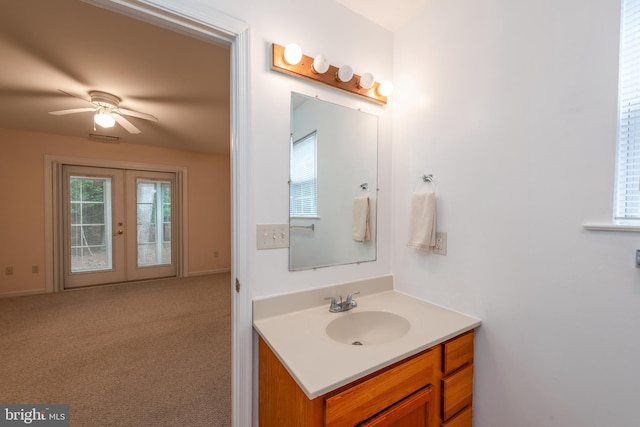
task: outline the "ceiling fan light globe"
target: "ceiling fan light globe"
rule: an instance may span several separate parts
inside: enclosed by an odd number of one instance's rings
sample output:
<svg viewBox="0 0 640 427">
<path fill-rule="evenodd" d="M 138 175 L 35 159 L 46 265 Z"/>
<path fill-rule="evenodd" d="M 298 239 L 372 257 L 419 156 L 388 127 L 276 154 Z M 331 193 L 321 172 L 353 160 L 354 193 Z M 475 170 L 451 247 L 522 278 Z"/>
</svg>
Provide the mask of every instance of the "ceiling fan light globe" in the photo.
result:
<svg viewBox="0 0 640 427">
<path fill-rule="evenodd" d="M 114 126 L 115 124 L 115 120 L 111 114 L 107 112 L 99 112 L 95 114 L 94 119 L 95 123 L 100 126 L 104 128 L 110 128 Z"/>
</svg>

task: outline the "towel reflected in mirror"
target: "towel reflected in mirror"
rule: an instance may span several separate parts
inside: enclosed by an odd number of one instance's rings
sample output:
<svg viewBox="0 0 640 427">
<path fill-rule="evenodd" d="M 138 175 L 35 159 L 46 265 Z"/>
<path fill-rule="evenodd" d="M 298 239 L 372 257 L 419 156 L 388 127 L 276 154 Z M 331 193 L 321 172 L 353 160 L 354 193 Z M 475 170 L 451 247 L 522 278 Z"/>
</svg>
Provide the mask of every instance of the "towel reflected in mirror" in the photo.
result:
<svg viewBox="0 0 640 427">
<path fill-rule="evenodd" d="M 354 198 L 353 211 L 352 234 L 354 240 L 357 242 L 365 242 L 370 240 L 370 201 L 368 196 L 363 196 Z"/>
</svg>

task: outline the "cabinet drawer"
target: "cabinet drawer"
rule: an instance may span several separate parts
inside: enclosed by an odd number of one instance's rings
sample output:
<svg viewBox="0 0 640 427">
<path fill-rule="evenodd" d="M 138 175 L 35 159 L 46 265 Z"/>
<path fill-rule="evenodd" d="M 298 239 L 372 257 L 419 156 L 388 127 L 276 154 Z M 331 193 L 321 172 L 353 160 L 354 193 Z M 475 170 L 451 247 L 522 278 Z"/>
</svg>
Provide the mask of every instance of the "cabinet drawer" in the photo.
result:
<svg viewBox="0 0 640 427">
<path fill-rule="evenodd" d="M 472 408 L 473 407 L 469 406 L 461 412 L 454 417 L 449 420 L 445 422 L 440 426 L 445 427 L 472 427 Z"/>
<path fill-rule="evenodd" d="M 473 362 L 473 347 L 474 333 L 472 331 L 443 344 L 443 373 L 446 375 L 465 365 L 465 364 Z"/>
<path fill-rule="evenodd" d="M 448 419 L 466 406 L 472 404 L 473 378 L 473 365 L 468 365 L 452 375 L 442 380 L 442 398 L 441 402 L 442 408 L 442 416 L 444 420 Z"/>
<path fill-rule="evenodd" d="M 325 420 L 326 426 L 336 427 L 343 426 L 352 426 L 367 419 L 429 384 L 437 368 L 434 351 L 427 351 L 414 358 L 326 399 L 325 404 Z"/>
<path fill-rule="evenodd" d="M 431 386 L 428 386 L 401 401 L 365 422 L 357 427 L 397 427 L 401 426 L 420 427 L 428 427 L 429 421 L 429 403 L 431 392 Z"/>
</svg>

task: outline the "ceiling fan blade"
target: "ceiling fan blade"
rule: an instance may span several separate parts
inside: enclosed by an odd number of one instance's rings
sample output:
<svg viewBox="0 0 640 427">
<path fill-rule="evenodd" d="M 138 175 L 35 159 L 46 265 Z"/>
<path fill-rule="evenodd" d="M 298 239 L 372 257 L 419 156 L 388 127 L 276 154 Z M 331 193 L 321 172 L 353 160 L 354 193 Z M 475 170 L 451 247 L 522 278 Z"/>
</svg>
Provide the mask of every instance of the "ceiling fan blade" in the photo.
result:
<svg viewBox="0 0 640 427">
<path fill-rule="evenodd" d="M 91 100 L 86 99 L 78 95 L 72 94 L 68 92 L 58 89 L 58 91 L 65 95 L 69 96 L 85 101 L 93 104 L 91 101 Z"/>
<path fill-rule="evenodd" d="M 117 123 L 121 125 L 125 130 L 132 134 L 138 134 L 142 132 L 125 118 L 121 115 L 117 113 L 113 112 L 115 113 L 111 113 Z"/>
<path fill-rule="evenodd" d="M 53 111 L 49 112 L 49 114 L 56 115 L 62 115 L 78 113 L 85 112 L 94 111 L 98 108 L 84 107 L 86 108 L 79 108 L 63 110 Z"/>
<path fill-rule="evenodd" d="M 147 120 L 158 122 L 158 120 L 155 116 L 148 114 L 135 111 L 121 108 L 118 108 L 118 110 L 121 114 L 135 117 Z"/>
</svg>

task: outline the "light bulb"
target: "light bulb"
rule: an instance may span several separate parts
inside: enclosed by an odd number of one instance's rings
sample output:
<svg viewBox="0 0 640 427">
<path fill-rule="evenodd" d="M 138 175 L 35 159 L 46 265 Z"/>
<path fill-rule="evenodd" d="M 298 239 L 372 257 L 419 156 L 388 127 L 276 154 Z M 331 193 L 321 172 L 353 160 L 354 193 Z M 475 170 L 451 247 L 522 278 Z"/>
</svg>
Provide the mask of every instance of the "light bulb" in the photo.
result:
<svg viewBox="0 0 640 427">
<path fill-rule="evenodd" d="M 342 65 L 344 66 L 341 66 L 336 74 L 336 79 L 340 82 L 348 82 L 352 79 L 353 75 L 353 71 L 351 66 L 347 65 Z"/>
<path fill-rule="evenodd" d="M 284 60 L 287 64 L 292 65 L 296 65 L 301 62 L 302 56 L 302 52 L 301 47 L 296 44 L 290 44 L 285 47 L 284 56 Z"/>
<path fill-rule="evenodd" d="M 381 82 L 377 89 L 378 94 L 386 97 L 390 95 L 393 91 L 394 87 L 392 82 L 388 80 L 384 80 L 386 81 Z"/>
<path fill-rule="evenodd" d="M 114 126 L 115 124 L 115 120 L 112 115 L 108 112 L 104 110 L 100 110 L 95 114 L 94 119 L 95 123 L 104 128 L 109 128 Z"/>
<path fill-rule="evenodd" d="M 313 63 L 312 64 L 312 71 L 317 74 L 322 74 L 329 70 L 329 63 L 327 59 L 322 55 L 317 55 L 314 59 Z"/>
<path fill-rule="evenodd" d="M 373 74 L 369 73 L 364 73 L 360 78 L 358 82 L 358 87 L 364 89 L 368 90 L 369 89 L 374 85 L 375 81 Z"/>
</svg>

